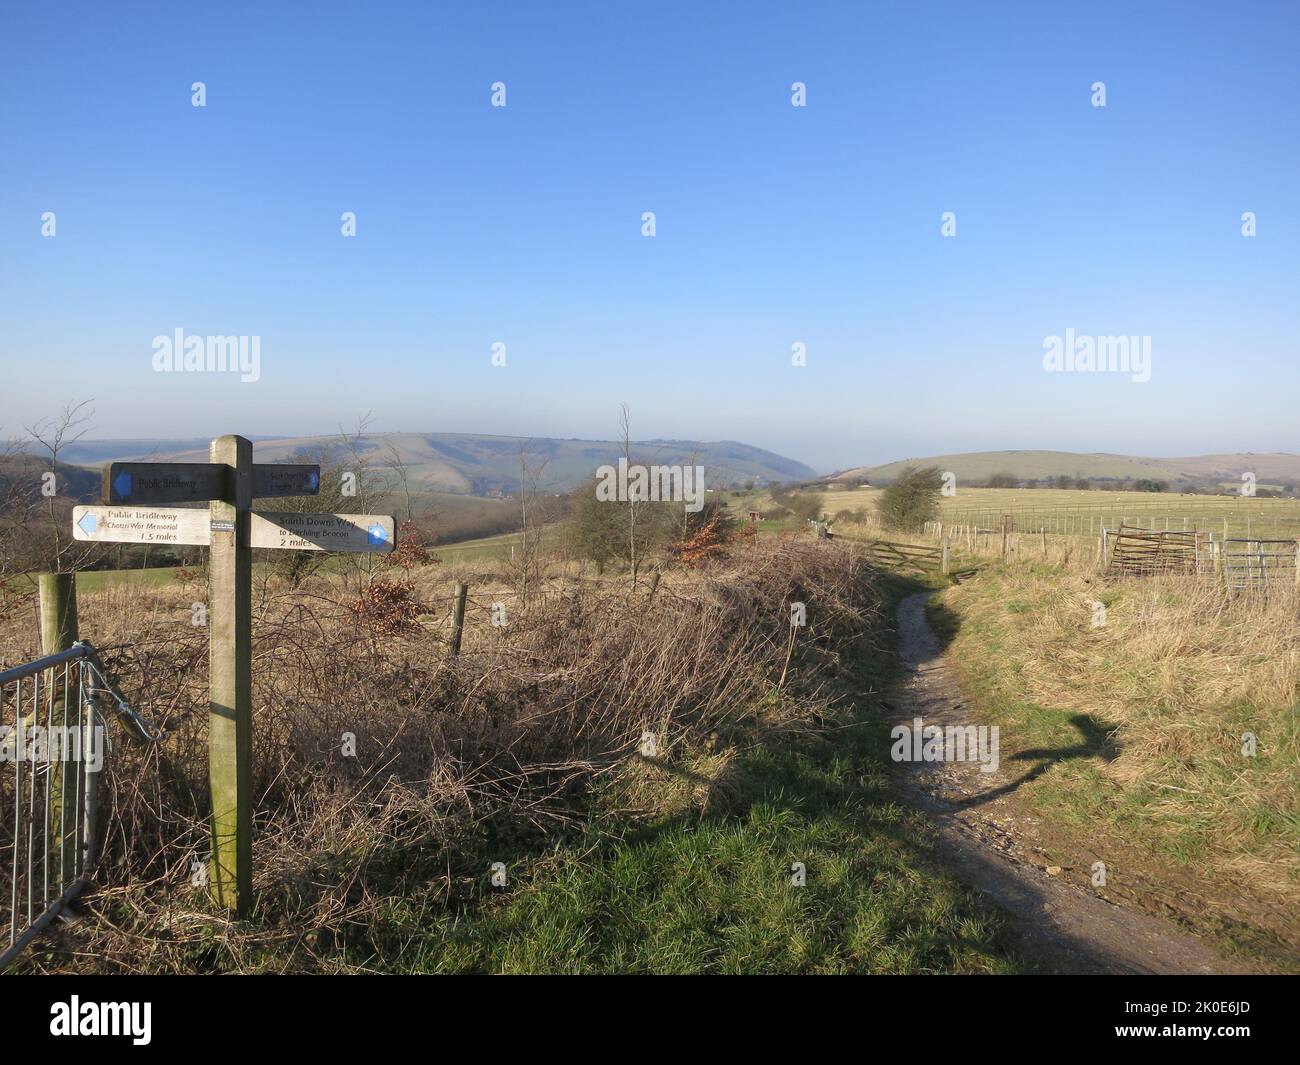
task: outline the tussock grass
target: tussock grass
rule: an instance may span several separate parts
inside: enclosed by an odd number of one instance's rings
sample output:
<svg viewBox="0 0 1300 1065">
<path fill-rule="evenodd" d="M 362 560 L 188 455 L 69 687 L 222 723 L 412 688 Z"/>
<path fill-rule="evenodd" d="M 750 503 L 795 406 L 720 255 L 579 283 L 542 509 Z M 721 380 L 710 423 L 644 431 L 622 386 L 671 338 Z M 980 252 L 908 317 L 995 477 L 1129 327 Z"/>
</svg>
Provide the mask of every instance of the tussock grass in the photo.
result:
<svg viewBox="0 0 1300 1065">
<path fill-rule="evenodd" d="M 1003 760 L 1016 751 L 1036 750 L 1053 764 L 1023 790 L 1036 804 L 1092 834 L 1102 851 L 1107 837 L 1150 852 L 1230 918 L 1269 929 L 1297 947 L 1300 938 L 1300 739 L 1296 711 L 1300 696 L 1300 606 L 1292 588 L 1282 587 L 1268 598 L 1226 600 L 1212 583 L 1181 578 L 1107 579 L 1102 574 L 1043 565 L 988 564 L 977 579 L 945 591 L 931 618 L 951 643 L 952 658 L 985 717 L 1002 724 Z M 1256 756 L 1243 756 L 1243 733 L 1257 736 Z M 1105 604 L 1105 625 L 1093 627 L 1095 602 Z"/>
</svg>

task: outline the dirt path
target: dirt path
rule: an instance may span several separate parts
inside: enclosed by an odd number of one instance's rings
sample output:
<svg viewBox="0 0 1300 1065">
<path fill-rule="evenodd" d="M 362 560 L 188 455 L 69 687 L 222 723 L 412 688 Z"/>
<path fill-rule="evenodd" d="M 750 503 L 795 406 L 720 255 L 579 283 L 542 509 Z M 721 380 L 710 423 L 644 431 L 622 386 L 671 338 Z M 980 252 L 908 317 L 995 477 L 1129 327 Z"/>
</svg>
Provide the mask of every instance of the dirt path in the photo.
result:
<svg viewBox="0 0 1300 1065">
<path fill-rule="evenodd" d="M 1060 973 L 1197 974 L 1251 972 L 1256 970 L 1224 958 L 1197 939 L 1166 921 L 1120 906 L 1064 880 L 1049 873 L 1035 854 L 1033 819 L 1013 798 L 1014 778 L 1022 770 L 1001 764 L 996 772 L 983 773 L 975 762 L 910 762 L 904 784 L 914 803 L 928 814 L 937 831 L 940 847 L 957 878 L 989 894 L 1009 912 L 1022 949 L 1047 971 Z M 905 597 L 898 609 L 899 647 L 905 674 L 888 704 L 896 723 L 911 725 L 918 716 L 928 725 L 977 725 L 966 708 L 958 683 L 924 614 L 931 591 Z"/>
</svg>

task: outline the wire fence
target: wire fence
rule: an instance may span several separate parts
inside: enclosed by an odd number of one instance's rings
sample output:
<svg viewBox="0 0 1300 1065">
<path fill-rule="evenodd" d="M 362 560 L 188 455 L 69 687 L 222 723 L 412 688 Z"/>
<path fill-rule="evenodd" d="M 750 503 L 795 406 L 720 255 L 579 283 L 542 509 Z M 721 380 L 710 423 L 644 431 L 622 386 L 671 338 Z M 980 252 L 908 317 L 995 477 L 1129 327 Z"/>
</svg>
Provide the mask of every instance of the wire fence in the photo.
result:
<svg viewBox="0 0 1300 1065">
<path fill-rule="evenodd" d="M 1163 532 L 1213 532 L 1221 538 L 1237 537 L 1248 540 L 1269 537 L 1280 539 L 1300 537 L 1300 504 L 1295 500 L 1258 500 L 1242 498 L 1190 502 L 1186 499 L 1158 502 L 1143 500 L 1137 505 L 1119 502 L 1024 505 L 1013 503 L 1001 506 L 967 506 L 955 501 L 945 502 L 938 517 L 946 524 L 969 526 L 985 531 L 1000 530 L 1004 517 L 1020 530 L 1060 535 L 1099 536 L 1102 528 L 1137 527 Z"/>
<path fill-rule="evenodd" d="M 1003 511 L 991 527 L 946 520 L 925 522 L 921 536 L 932 539 L 960 556 L 1053 561 L 1069 564 L 1072 559 L 1086 564 L 1091 560 L 1110 573 L 1134 576 L 1180 574 L 1215 580 L 1230 593 L 1265 593 L 1288 583 L 1300 590 L 1300 538 L 1227 537 L 1188 521 L 1185 529 L 1125 524 L 1114 527 L 1100 524 L 1097 537 L 1075 537 L 1069 527 L 1053 529 L 1039 517 L 1028 519 Z"/>
</svg>

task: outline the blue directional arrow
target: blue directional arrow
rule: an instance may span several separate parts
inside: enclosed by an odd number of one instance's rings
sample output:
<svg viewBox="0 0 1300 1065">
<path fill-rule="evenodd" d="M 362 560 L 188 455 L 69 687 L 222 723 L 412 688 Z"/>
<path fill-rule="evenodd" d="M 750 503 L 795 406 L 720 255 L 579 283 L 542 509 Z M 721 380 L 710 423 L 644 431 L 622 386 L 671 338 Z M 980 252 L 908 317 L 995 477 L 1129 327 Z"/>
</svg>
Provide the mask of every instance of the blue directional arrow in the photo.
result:
<svg viewBox="0 0 1300 1065">
<path fill-rule="evenodd" d="M 77 523 L 88 535 L 93 535 L 98 527 L 98 520 L 96 516 L 90 513 L 85 513 Z"/>
<path fill-rule="evenodd" d="M 319 487 L 319 470 L 311 470 L 308 475 L 308 485 L 311 491 L 316 492 Z"/>
<path fill-rule="evenodd" d="M 369 543 L 373 545 L 380 545 L 388 542 L 389 538 L 387 530 L 380 524 L 376 523 L 369 527 L 367 531 L 368 535 Z"/>
<path fill-rule="evenodd" d="M 132 489 L 132 477 L 128 472 L 124 471 L 119 473 L 113 481 L 113 487 L 116 494 L 121 500 L 127 498 L 131 495 Z"/>
</svg>

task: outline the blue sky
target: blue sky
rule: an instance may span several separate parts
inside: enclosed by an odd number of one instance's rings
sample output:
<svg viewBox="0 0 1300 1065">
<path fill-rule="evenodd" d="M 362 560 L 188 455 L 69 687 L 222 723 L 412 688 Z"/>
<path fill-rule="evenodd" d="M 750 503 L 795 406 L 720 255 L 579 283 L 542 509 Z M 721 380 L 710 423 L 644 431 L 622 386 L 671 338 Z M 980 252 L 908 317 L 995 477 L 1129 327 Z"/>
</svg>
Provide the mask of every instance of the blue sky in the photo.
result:
<svg viewBox="0 0 1300 1065">
<path fill-rule="evenodd" d="M 949 451 L 1031 447 L 1163 454 L 1299 449 L 1294 408 L 1300 331 L 1300 5 L 1292 4 L 325 4 L 5 4 L 0 52 L 0 434 L 73 400 L 94 397 L 96 437 L 327 433 L 373 409 L 376 429 L 611 437 L 626 401 L 637 437 L 737 438 L 826 468 Z M 261 380 L 152 371 L 152 338 L 181 328 L 190 334 L 260 336 Z M 1152 380 L 1136 385 L 1127 375 L 1044 373 L 1043 339 L 1065 332 L 1152 337 Z M 1241 212 L 1256 212 L 1258 237 L 1241 236 Z M 340 236 L 342 212 L 357 213 L 357 237 Z M 942 212 L 957 214 L 957 237 L 940 236 Z M 792 82 L 807 84 L 807 107 L 791 107 Z M 641 212 L 656 212 L 657 236 L 641 236 Z M 489 105 L 494 81 L 507 84 L 507 107 Z M 192 82 L 206 83 L 207 107 L 191 106 Z M 1107 107 L 1091 106 L 1093 82 L 1106 82 Z M 56 213 L 57 236 L 40 235 L 45 211 Z M 793 343 L 807 345 L 807 366 L 791 366 Z M 489 363 L 496 341 L 506 343 L 506 367 Z"/>
</svg>

